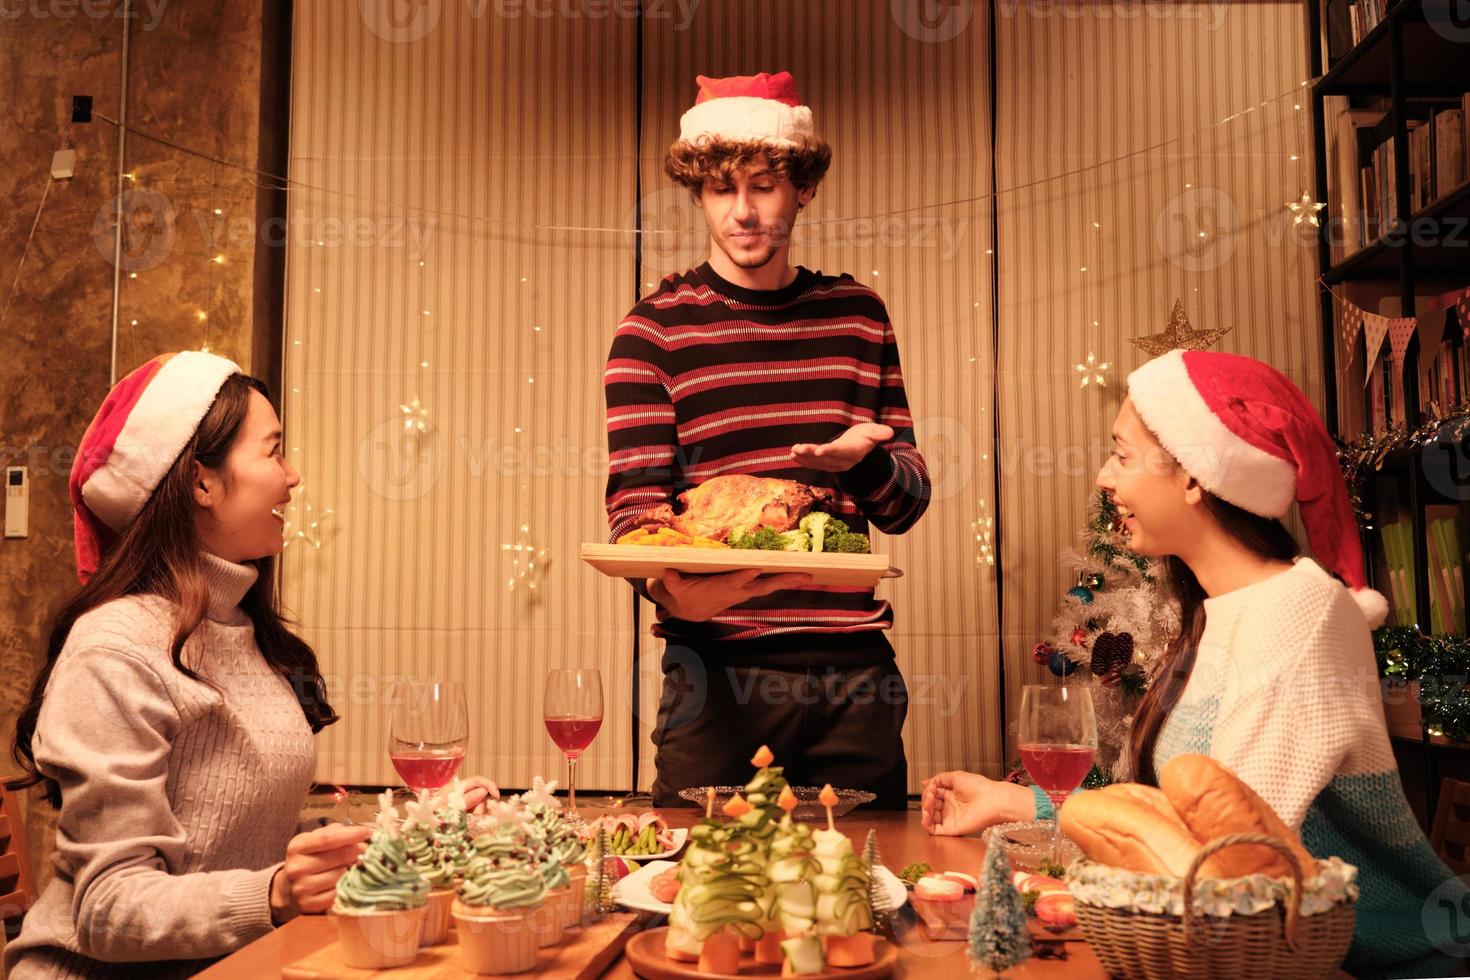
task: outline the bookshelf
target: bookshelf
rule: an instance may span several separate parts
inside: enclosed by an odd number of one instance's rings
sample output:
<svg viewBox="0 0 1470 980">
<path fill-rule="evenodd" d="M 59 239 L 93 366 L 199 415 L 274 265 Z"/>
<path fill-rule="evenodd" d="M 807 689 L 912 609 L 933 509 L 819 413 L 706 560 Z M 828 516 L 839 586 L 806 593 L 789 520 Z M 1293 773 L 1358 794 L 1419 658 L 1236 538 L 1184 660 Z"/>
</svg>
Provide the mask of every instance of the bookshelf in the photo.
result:
<svg viewBox="0 0 1470 980">
<path fill-rule="evenodd" d="M 1381 416 L 1417 429 L 1430 399 L 1466 401 L 1470 366 L 1464 355 L 1465 336 L 1452 308 L 1438 315 L 1435 304 L 1450 290 L 1470 284 L 1470 139 L 1470 24 L 1452 22 L 1449 4 L 1431 0 L 1307 0 L 1314 152 L 1316 200 L 1326 202 L 1318 245 L 1322 333 L 1329 429 L 1346 444 L 1379 425 Z M 1470 542 L 1470 445 L 1431 445 L 1390 455 L 1364 494 L 1376 530 L 1363 536 L 1373 584 L 1427 632 L 1439 625 L 1463 634 L 1464 609 L 1470 602 L 1470 568 L 1465 567 L 1465 545 Z M 1420 325 L 1403 355 L 1401 402 L 1384 409 L 1382 384 L 1371 378 L 1361 333 L 1353 350 L 1345 350 L 1331 290 L 1363 310 L 1391 318 L 1420 316 Z M 1453 743 L 1422 737 L 1431 807 L 1437 790 L 1437 768 L 1430 751 Z M 1427 357 L 1428 390 L 1420 391 L 1420 357 Z M 1430 555 L 1453 550 L 1455 571 Z M 1401 566 L 1409 554 L 1411 570 L 1395 571 L 1390 551 Z M 1448 316 L 1443 336 L 1431 325 Z M 1458 619 L 1446 603 L 1459 607 Z"/>
</svg>

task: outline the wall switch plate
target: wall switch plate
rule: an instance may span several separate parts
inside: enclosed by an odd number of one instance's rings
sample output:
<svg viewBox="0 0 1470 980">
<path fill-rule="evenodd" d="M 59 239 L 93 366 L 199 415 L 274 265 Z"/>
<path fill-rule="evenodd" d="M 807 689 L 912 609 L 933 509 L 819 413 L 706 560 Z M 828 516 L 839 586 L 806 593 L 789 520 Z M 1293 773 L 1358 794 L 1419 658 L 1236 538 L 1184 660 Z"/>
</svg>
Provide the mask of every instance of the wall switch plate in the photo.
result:
<svg viewBox="0 0 1470 980">
<path fill-rule="evenodd" d="M 6 467 L 5 477 L 4 538 L 25 538 L 28 534 L 28 507 L 29 489 L 27 468 L 20 466 Z"/>
</svg>

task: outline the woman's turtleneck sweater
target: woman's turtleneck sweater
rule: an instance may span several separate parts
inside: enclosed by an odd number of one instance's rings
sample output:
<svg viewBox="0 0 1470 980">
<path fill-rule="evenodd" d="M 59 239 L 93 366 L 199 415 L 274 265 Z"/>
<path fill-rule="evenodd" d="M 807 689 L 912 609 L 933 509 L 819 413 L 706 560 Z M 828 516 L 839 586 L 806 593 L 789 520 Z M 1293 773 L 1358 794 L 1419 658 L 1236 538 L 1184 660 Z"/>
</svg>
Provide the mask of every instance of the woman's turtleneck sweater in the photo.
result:
<svg viewBox="0 0 1470 980">
<path fill-rule="evenodd" d="M 255 569 L 204 554 L 210 601 L 206 617 L 184 646 L 184 662 L 211 683 L 192 681 L 171 662 L 175 607 L 157 596 L 132 596 L 106 603 L 76 620 L 50 677 L 32 744 L 38 768 L 62 788 L 53 878 L 25 919 L 21 935 L 5 951 L 10 980 L 44 977 L 187 976 L 272 929 L 268 887 L 295 832 L 314 770 L 313 734 L 288 682 L 264 661 L 240 601 L 258 577 Z"/>
</svg>

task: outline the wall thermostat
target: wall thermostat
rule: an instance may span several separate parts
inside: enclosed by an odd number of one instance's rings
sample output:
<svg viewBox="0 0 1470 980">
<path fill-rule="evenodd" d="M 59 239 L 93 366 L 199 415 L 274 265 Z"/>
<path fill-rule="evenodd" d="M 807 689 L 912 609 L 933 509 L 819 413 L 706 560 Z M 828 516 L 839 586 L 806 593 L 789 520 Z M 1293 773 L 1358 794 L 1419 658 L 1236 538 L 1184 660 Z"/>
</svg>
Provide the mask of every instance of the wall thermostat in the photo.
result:
<svg viewBox="0 0 1470 980">
<path fill-rule="evenodd" d="M 26 467 L 20 466 L 6 467 L 5 481 L 4 538 L 25 538 L 28 533 L 28 507 L 29 487 Z"/>
</svg>

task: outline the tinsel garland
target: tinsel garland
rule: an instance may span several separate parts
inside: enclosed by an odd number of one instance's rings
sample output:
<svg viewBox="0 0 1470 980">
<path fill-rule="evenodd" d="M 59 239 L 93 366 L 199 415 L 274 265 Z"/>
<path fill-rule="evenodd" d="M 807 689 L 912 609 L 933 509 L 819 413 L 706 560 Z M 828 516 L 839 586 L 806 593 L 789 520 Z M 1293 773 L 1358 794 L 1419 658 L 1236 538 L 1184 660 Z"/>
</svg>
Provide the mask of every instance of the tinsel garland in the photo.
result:
<svg viewBox="0 0 1470 980">
<path fill-rule="evenodd" d="M 1373 635 L 1375 651 L 1379 672 L 1383 677 L 1405 683 L 1417 681 L 1420 686 L 1421 725 L 1429 735 L 1446 737 L 1456 742 L 1470 742 L 1470 645 L 1470 638 L 1450 634 L 1424 635 L 1416 627 L 1380 627 Z"/>
<path fill-rule="evenodd" d="M 1379 471 L 1390 456 L 1404 452 L 1420 450 L 1435 442 L 1458 444 L 1470 433 L 1470 403 L 1465 403 L 1442 415 L 1428 414 L 1417 428 L 1410 430 L 1405 426 L 1393 426 L 1383 432 L 1367 432 L 1350 445 L 1338 444 L 1339 459 L 1356 519 L 1363 530 L 1374 530 L 1373 514 L 1367 510 L 1363 500 L 1369 480 Z"/>
</svg>

